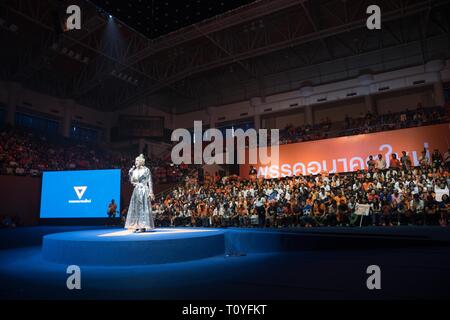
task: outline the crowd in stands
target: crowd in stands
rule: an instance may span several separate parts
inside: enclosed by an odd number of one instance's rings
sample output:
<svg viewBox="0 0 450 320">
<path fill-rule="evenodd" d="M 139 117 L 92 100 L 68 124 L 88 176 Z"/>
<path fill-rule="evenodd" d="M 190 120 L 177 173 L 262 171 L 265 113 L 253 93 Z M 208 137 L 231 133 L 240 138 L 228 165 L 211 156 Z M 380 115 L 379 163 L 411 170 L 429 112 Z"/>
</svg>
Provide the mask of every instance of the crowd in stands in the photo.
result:
<svg viewBox="0 0 450 320">
<path fill-rule="evenodd" d="M 393 154 L 388 166 L 381 155 L 370 157 L 367 164 L 368 170 L 349 173 L 288 177 L 277 179 L 243 179 L 237 176 L 222 177 L 217 175 L 211 179 L 198 179 L 188 167 L 171 165 L 170 161 L 159 159 L 148 159 L 146 165 L 151 169 L 154 182 L 184 182 L 152 203 L 157 226 L 236 226 L 285 227 L 294 226 L 351 225 L 358 224 L 360 216 L 355 214 L 359 207 L 370 205 L 370 215 L 363 218 L 364 224 L 389 226 L 405 224 L 434 225 L 447 225 L 450 214 L 449 186 L 450 182 L 450 148 L 444 155 L 436 150 L 430 156 L 425 149 L 419 160 L 420 165 L 415 168 L 406 152 L 399 156 Z M 0 175 L 40 176 L 43 171 L 120 168 L 124 179 L 128 179 L 128 170 L 134 162 L 135 154 L 127 156 L 116 154 L 97 145 L 48 135 L 23 128 L 6 126 L 0 129 Z M 415 110 L 377 116 L 369 113 L 358 119 L 346 117 L 344 131 L 332 132 L 333 123 L 327 118 L 315 126 L 297 127 L 290 126 L 281 132 L 280 141 L 284 143 L 326 138 L 335 135 L 350 135 L 438 123 L 449 120 L 448 113 L 442 108 L 424 108 L 420 106 Z M 13 226 L 15 221 L 5 220 L 0 224 Z M 122 208 L 121 217 L 123 221 L 128 208 Z"/>
<path fill-rule="evenodd" d="M 91 169 L 105 169 L 118 168 L 122 170 L 122 177 L 127 180 L 129 168 L 133 165 L 135 155 L 126 156 L 122 154 L 117 154 L 105 149 L 96 144 L 57 137 L 53 137 L 37 131 L 29 129 L 17 127 L 5 127 L 0 130 L 0 174 L 5 175 L 30 176 L 40 176 L 43 171 L 76 170 Z M 152 169 L 153 176 L 156 182 L 174 182 L 178 181 L 182 175 L 182 169 L 177 166 L 171 166 L 169 162 L 163 159 L 149 159 L 146 165 Z"/>
<path fill-rule="evenodd" d="M 326 138 L 330 137 L 329 132 L 332 126 L 331 121 L 327 118 L 319 122 L 318 124 L 312 125 L 296 126 L 296 127 L 291 124 L 287 125 L 284 129 L 280 130 L 280 139 L 279 137 L 280 144 L 286 144 L 305 141 L 317 140 Z"/>
<path fill-rule="evenodd" d="M 323 119 L 316 125 L 294 126 L 290 124 L 280 131 L 280 144 L 284 144 L 305 141 L 360 134 L 369 133 L 413 127 L 441 123 L 450 120 L 450 115 L 448 110 L 443 107 L 435 107 L 425 108 L 419 103 L 415 110 L 406 110 L 401 112 L 376 115 L 369 112 L 356 118 L 346 115 L 343 124 L 333 123 L 327 118 Z"/>
<path fill-rule="evenodd" d="M 43 171 L 118 168 L 122 169 L 122 177 L 126 179 L 128 170 L 133 161 L 135 155 L 116 154 L 95 144 L 52 136 L 25 128 L 6 126 L 0 129 L 0 174 L 4 175 L 35 176 L 40 176 Z M 346 116 L 343 130 L 333 131 L 334 124 L 328 118 L 322 119 L 317 125 L 295 127 L 291 125 L 280 131 L 280 144 L 321 139 L 336 136 L 350 135 L 432 124 L 450 120 L 447 110 L 439 107 L 429 108 L 424 108 L 419 104 L 417 110 L 381 115 L 374 115 L 369 113 L 359 118 L 353 118 Z M 183 175 L 186 169 L 171 165 L 167 159 L 152 159 L 147 160 L 147 164 L 152 170 L 153 176 L 156 182 L 177 182 Z"/>
<path fill-rule="evenodd" d="M 321 174 L 316 176 L 298 176 L 275 179 L 262 179 L 258 178 L 242 179 L 238 176 L 216 177 L 211 181 L 199 183 L 195 177 L 153 202 L 153 208 L 157 226 L 177 226 L 220 227 L 233 226 L 248 227 L 347 226 L 363 224 L 379 226 L 416 225 L 436 225 L 446 226 L 450 217 L 450 200 L 449 196 L 450 174 L 450 148 L 443 156 L 437 149 L 430 154 L 424 150 L 418 167 L 413 167 L 410 157 L 404 152 L 401 157 L 394 154 L 387 165 L 381 154 L 368 160 L 368 169 L 350 173 Z M 359 207 L 369 208 L 367 216 L 355 214 Z"/>
</svg>

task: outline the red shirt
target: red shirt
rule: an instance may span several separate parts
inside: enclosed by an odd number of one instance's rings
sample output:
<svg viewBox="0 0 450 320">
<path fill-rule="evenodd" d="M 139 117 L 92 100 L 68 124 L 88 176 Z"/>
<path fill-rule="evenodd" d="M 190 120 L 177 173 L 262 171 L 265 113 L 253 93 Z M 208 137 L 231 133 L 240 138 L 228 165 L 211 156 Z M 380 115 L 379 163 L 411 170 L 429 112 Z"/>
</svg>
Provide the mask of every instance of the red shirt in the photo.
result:
<svg viewBox="0 0 450 320">
<path fill-rule="evenodd" d="M 390 167 L 393 168 L 399 168 L 400 166 L 400 162 L 397 158 L 395 159 L 391 159 L 390 162 Z"/>
</svg>

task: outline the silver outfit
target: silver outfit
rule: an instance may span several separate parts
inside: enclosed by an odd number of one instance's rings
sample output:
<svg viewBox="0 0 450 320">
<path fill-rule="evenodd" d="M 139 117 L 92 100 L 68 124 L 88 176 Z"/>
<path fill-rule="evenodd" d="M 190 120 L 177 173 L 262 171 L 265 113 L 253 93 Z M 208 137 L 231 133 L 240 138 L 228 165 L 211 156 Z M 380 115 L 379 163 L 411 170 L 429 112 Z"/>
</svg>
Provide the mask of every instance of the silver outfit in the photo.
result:
<svg viewBox="0 0 450 320">
<path fill-rule="evenodd" d="M 129 174 L 130 180 L 134 187 L 129 206 L 125 226 L 126 229 L 141 229 L 150 230 L 155 228 L 149 195 L 153 193 L 153 187 L 151 173 L 147 167 L 143 166 L 139 168 L 134 167 L 130 169 Z"/>
</svg>

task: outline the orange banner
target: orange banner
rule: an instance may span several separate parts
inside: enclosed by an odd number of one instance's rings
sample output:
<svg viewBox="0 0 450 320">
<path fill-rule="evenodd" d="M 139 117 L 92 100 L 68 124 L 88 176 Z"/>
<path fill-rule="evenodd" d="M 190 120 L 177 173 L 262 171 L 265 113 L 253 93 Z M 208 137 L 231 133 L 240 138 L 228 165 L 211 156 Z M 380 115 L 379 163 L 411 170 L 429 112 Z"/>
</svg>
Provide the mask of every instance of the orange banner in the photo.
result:
<svg viewBox="0 0 450 320">
<path fill-rule="evenodd" d="M 435 149 L 439 149 L 443 155 L 450 147 L 450 123 L 403 129 L 392 131 L 358 135 L 289 144 L 279 146 L 279 162 L 266 165 L 255 165 L 259 176 L 267 178 L 276 178 L 295 175 L 312 175 L 324 172 L 332 173 L 339 172 L 346 172 L 367 169 L 367 161 L 370 154 L 376 159 L 378 154 L 382 154 L 388 166 L 391 154 L 395 153 L 400 157 L 402 151 L 406 151 L 415 166 L 419 166 L 419 159 L 425 147 L 430 154 Z M 240 165 L 240 176 L 249 177 L 250 164 Z"/>
</svg>

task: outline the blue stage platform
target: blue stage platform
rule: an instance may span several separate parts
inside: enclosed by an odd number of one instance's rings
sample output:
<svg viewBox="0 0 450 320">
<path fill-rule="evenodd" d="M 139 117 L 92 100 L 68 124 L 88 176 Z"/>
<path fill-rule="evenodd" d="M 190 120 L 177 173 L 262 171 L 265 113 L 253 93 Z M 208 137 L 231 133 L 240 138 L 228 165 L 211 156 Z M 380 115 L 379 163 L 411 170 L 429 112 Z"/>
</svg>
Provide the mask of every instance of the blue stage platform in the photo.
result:
<svg viewBox="0 0 450 320">
<path fill-rule="evenodd" d="M 185 229 L 163 228 L 151 232 L 139 233 L 133 233 L 125 229 L 98 230 L 58 233 L 44 236 L 42 251 L 44 259 L 57 263 L 84 265 L 139 265 L 168 263 L 200 259 L 223 254 L 224 250 L 224 231 L 209 229 Z"/>
<path fill-rule="evenodd" d="M 5 299 L 232 299 L 408 299 L 450 298 L 450 229 L 435 227 L 355 228 L 266 229 L 241 229 L 163 228 L 151 233 L 130 234 L 122 229 L 107 227 L 34 227 L 0 231 L 0 298 Z M 369 291 L 366 287 L 366 267 L 373 264 L 379 265 L 382 271 L 382 291 Z M 79 264 L 82 274 L 82 290 L 67 290 L 67 267 L 71 264 Z"/>
<path fill-rule="evenodd" d="M 44 236 L 42 250 L 43 258 L 51 262 L 67 264 L 107 266 L 116 266 L 158 264 L 193 260 L 228 254 L 235 255 L 251 253 L 285 252 L 292 251 L 353 249 L 370 249 L 388 247 L 406 247 L 414 245 L 437 245 L 442 241 L 416 232 L 404 233 L 407 229 L 395 234 L 383 231 L 359 233 L 354 231 L 340 232 L 336 233 L 326 229 L 321 232 L 297 232 L 286 230 L 265 230 L 245 229 L 244 233 L 242 229 L 179 228 L 159 228 L 151 232 L 139 233 L 133 233 L 125 229 L 95 230 L 57 233 Z"/>
</svg>

